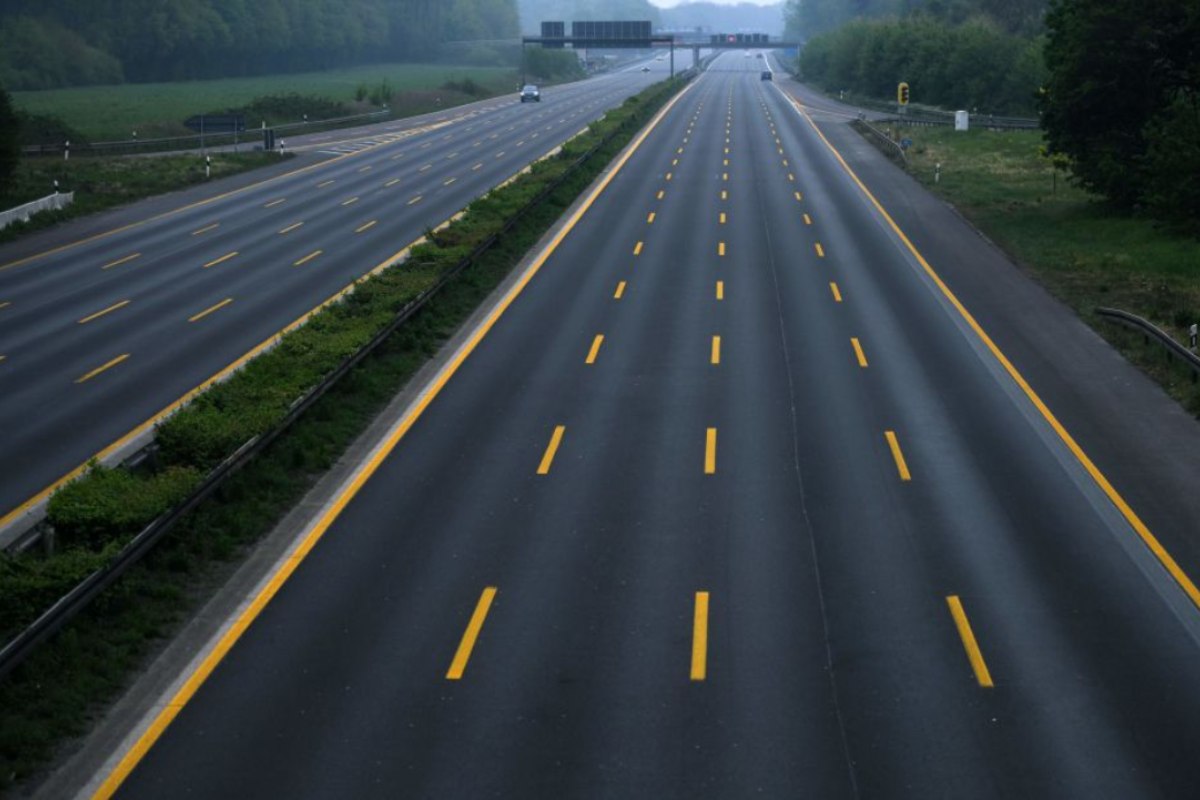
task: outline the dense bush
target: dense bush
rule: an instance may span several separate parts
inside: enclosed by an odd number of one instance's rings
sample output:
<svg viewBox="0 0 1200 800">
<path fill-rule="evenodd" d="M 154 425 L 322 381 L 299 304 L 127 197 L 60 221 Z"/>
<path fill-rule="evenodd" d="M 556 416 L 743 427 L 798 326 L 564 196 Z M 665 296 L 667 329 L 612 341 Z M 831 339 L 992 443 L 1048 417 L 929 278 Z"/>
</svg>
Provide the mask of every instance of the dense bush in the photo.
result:
<svg viewBox="0 0 1200 800">
<path fill-rule="evenodd" d="M 100 549 L 140 531 L 144 526 L 182 501 L 200 484 L 201 473 L 193 467 L 170 467 L 147 476 L 136 475 L 126 470 L 95 466 L 88 472 L 86 479 L 74 481 L 52 496 L 48 510 L 62 547 L 69 548 Z"/>
<path fill-rule="evenodd" d="M 834 91 L 843 90 L 880 98 L 893 98 L 900 80 L 910 83 L 912 102 L 996 113 L 1033 113 L 1036 94 L 1045 76 L 1040 41 L 1007 34 L 985 18 L 977 18 L 954 28 L 923 14 L 900 19 L 858 20 L 808 41 L 799 58 L 802 78 Z"/>
</svg>

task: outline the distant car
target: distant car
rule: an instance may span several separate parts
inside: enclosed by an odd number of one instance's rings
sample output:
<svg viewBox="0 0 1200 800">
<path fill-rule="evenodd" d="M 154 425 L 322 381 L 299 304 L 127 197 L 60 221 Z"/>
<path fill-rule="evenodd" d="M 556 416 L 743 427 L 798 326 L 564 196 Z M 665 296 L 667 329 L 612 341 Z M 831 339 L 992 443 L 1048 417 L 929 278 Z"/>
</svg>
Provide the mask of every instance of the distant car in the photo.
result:
<svg viewBox="0 0 1200 800">
<path fill-rule="evenodd" d="M 758 59 L 763 59 L 764 57 L 762 53 L 756 53 L 756 56 L 754 56 Z"/>
<path fill-rule="evenodd" d="M 655 60 L 658 61 L 663 61 L 664 59 L 664 57 L 660 55 L 661 56 L 657 56 Z"/>
<path fill-rule="evenodd" d="M 766 81 L 772 81 L 772 72 L 768 70 L 761 71 L 761 80 Z"/>
<path fill-rule="evenodd" d="M 522 103 L 529 102 L 540 102 L 540 91 L 536 85 L 529 84 L 522 87 L 520 94 L 520 100 Z"/>
<path fill-rule="evenodd" d="M 640 70 L 644 73 L 650 72 L 650 68 L 648 66 L 643 66 Z"/>
</svg>

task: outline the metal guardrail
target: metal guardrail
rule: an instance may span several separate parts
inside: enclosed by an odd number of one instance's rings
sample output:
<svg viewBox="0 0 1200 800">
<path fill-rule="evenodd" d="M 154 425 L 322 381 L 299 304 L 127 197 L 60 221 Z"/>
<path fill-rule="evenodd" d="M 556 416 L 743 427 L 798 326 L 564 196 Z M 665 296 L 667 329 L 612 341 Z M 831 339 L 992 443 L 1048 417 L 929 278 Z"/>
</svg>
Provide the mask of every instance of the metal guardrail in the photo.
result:
<svg viewBox="0 0 1200 800">
<path fill-rule="evenodd" d="M 196 491 L 179 505 L 151 523 L 131 540 L 111 561 L 90 575 L 55 603 L 24 630 L 0 649 L 0 679 L 15 668 L 42 643 L 83 610 L 102 591 L 118 579 L 154 547 L 182 517 L 197 506 L 296 422 L 302 414 L 323 396 L 346 374 L 375 350 L 404 323 L 420 310 L 448 284 L 478 259 L 523 218 L 572 177 L 583 164 L 623 130 L 619 127 L 579 156 L 561 176 L 528 201 L 508 218 L 500 230 L 483 241 L 428 288 L 409 301 L 380 332 L 292 404 L 288 414 L 272 430 L 249 440 L 211 472 Z"/>
<path fill-rule="evenodd" d="M 67 153 L 84 156 L 88 155 L 125 154 L 182 151 L 246 144 L 252 147 L 262 141 L 261 129 L 249 128 L 241 132 L 194 134 L 185 136 L 100 142 L 81 144 L 57 143 L 30 145 L 22 148 L 22 155 L 26 157 L 51 156 L 62 156 Z M 305 133 L 314 133 L 360 123 L 365 124 L 392 116 L 391 109 L 385 109 L 380 111 L 312 121 L 300 121 L 270 126 L 277 135 L 298 132 Z"/>
<path fill-rule="evenodd" d="M 887 134 L 865 119 L 854 120 L 852 124 L 879 144 L 883 145 L 884 152 L 891 157 L 897 158 L 902 165 L 908 166 L 907 156 L 904 148 Z"/>
<path fill-rule="evenodd" d="M 17 221 L 28 222 L 33 214 L 47 210 L 60 210 L 73 202 L 74 192 L 61 193 L 57 192 L 55 194 L 30 202 L 6 211 L 0 212 L 0 231 Z"/>
<path fill-rule="evenodd" d="M 1147 320 L 1131 313 L 1117 309 L 1100 307 L 1095 312 L 1100 316 L 1111 322 L 1140 331 L 1148 344 L 1152 337 L 1165 349 L 1168 357 L 1176 357 L 1192 370 L 1194 382 L 1200 374 L 1200 357 L 1162 330 Z"/>
</svg>

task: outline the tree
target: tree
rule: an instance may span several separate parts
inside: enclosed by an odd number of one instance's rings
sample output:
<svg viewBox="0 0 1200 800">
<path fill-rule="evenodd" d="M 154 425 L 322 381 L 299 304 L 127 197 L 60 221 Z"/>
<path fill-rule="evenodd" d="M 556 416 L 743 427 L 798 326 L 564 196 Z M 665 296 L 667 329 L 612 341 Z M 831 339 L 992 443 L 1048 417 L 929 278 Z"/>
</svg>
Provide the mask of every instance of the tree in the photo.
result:
<svg viewBox="0 0 1200 800">
<path fill-rule="evenodd" d="M 1127 209 L 1143 204 L 1149 190 L 1171 196 L 1170 183 L 1194 180 L 1194 175 L 1171 164 L 1171 150 L 1195 145 L 1175 138 L 1196 129 L 1196 109 L 1200 86 L 1200 3 L 1175 0 L 1054 0 L 1048 13 L 1045 56 L 1050 75 L 1040 100 L 1050 150 L 1070 157 L 1072 171 L 1081 184 Z M 1148 158 L 1153 143 L 1154 158 Z"/>
<path fill-rule="evenodd" d="M 0 186 L 8 185 L 11 177 L 15 170 L 20 156 L 19 131 L 19 120 L 12 106 L 10 97 L 4 87 L 0 86 Z"/>
</svg>

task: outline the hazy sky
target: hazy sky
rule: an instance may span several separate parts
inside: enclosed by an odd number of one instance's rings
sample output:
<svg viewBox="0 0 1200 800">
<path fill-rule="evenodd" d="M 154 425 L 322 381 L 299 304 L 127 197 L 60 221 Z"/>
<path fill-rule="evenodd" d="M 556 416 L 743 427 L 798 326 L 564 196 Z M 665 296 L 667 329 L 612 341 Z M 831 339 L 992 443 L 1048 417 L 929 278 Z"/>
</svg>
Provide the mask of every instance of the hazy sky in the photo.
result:
<svg viewBox="0 0 1200 800">
<path fill-rule="evenodd" d="M 783 0 L 705 0 L 711 2 L 722 5 L 734 5 L 740 2 L 749 2 L 758 5 L 773 5 Z M 665 8 L 676 6 L 683 2 L 687 2 L 690 0 L 649 0 L 650 3 L 656 6 Z"/>
</svg>

